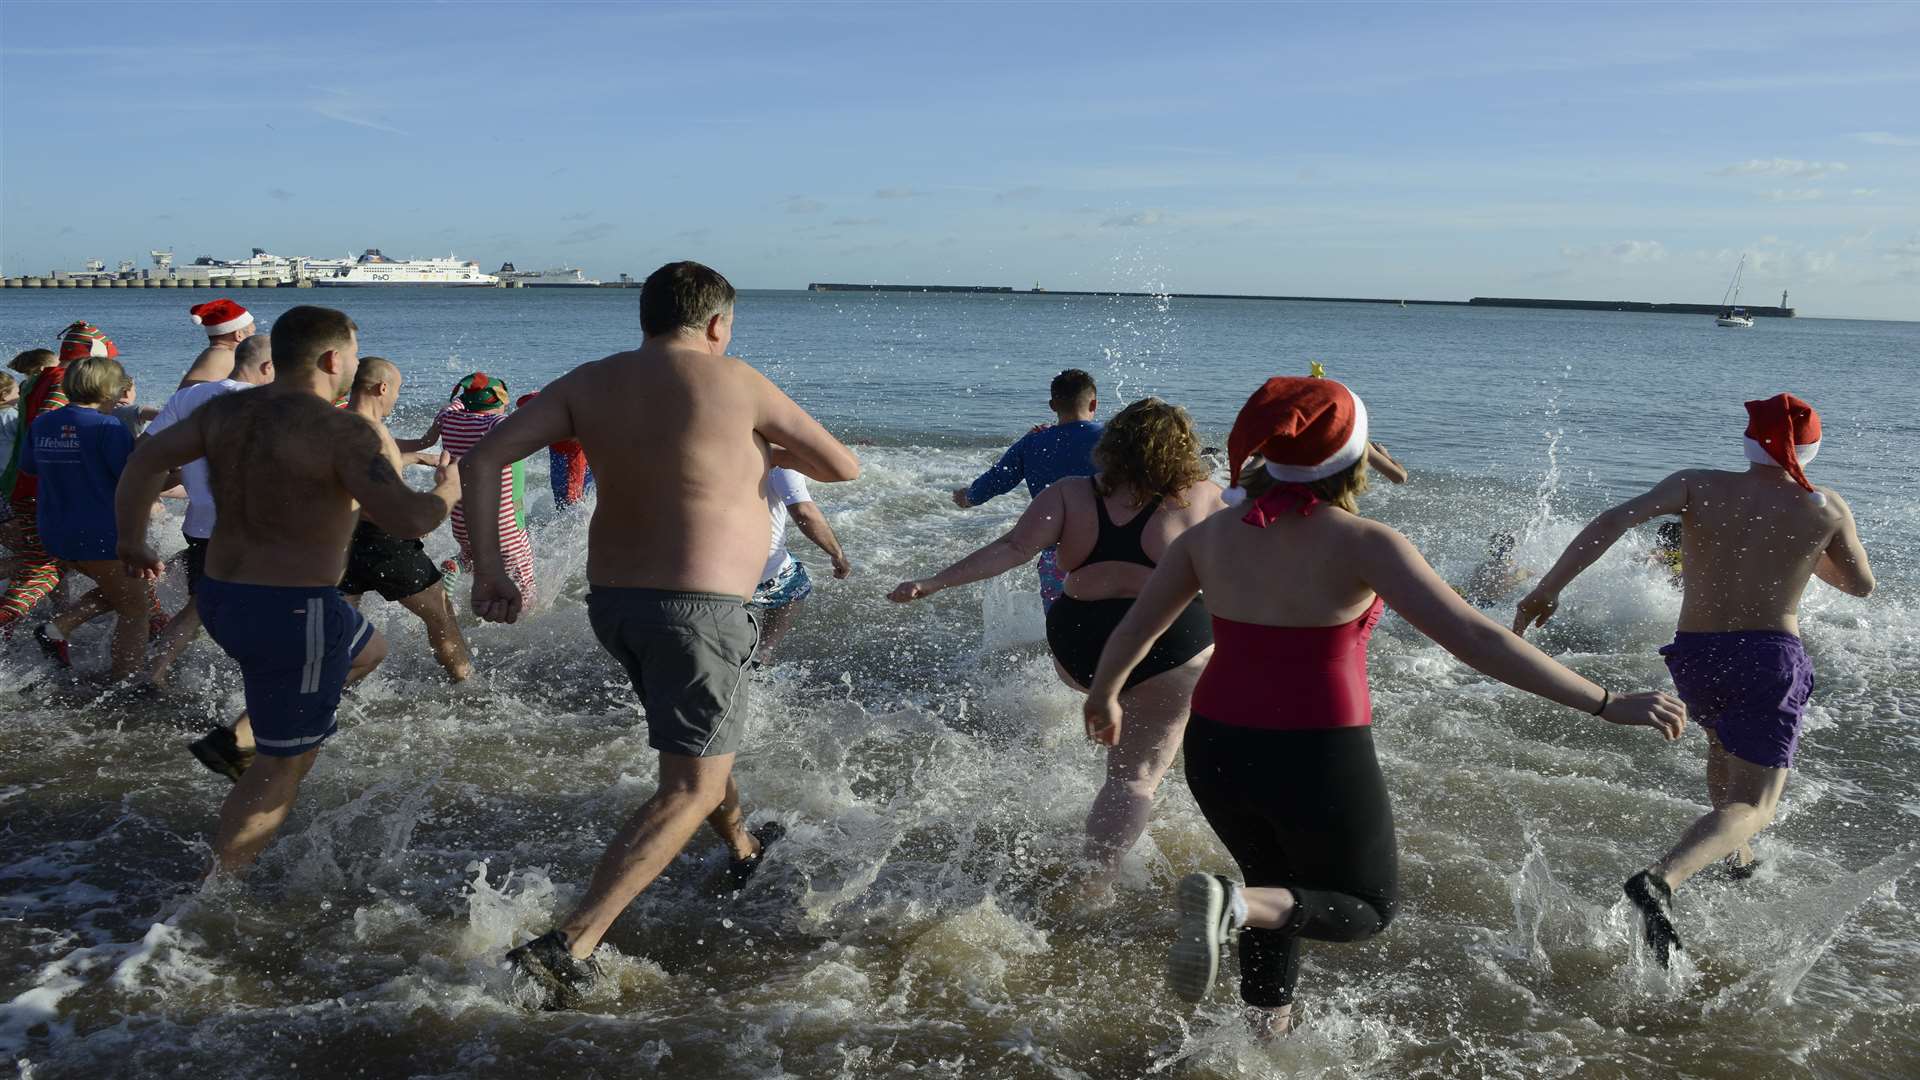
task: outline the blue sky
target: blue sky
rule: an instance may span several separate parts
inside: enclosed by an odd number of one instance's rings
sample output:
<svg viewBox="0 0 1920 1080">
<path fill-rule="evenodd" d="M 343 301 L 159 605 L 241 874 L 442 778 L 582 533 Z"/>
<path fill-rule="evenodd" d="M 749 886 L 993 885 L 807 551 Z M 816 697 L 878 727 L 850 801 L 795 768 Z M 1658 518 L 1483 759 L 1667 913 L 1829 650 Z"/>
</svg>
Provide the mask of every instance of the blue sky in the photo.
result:
<svg viewBox="0 0 1920 1080">
<path fill-rule="evenodd" d="M 574 264 L 604 278 L 688 256 L 712 263 L 743 287 L 791 288 L 822 280 L 1453 298 L 1513 295 L 1718 302 L 1740 252 L 1749 253 L 1747 300 L 1772 304 L 1785 287 L 1804 315 L 1920 319 L 1920 4 L 1703 5 L 723 4 L 718 5 L 0 3 L 0 265 L 9 275 L 139 256 L 152 247 L 238 258 L 256 244 L 279 253 L 337 256 L 372 245 L 392 255 L 460 254 L 486 266 Z"/>
</svg>

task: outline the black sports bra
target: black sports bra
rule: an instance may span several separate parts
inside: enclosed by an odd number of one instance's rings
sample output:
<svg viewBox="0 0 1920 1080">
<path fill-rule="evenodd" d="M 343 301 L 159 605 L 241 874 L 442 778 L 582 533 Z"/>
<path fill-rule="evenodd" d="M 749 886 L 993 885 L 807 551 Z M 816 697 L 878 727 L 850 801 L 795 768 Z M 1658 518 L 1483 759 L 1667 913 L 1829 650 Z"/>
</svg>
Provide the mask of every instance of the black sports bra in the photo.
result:
<svg viewBox="0 0 1920 1080">
<path fill-rule="evenodd" d="M 1075 569 L 1103 562 L 1125 562 L 1152 568 L 1158 565 L 1145 553 L 1142 539 L 1146 525 L 1160 506 L 1162 499 L 1158 497 L 1151 500 L 1123 526 L 1115 525 L 1107 513 L 1103 498 L 1095 488 L 1093 495 L 1098 522 L 1098 529 L 1094 544 L 1087 557 Z"/>
</svg>

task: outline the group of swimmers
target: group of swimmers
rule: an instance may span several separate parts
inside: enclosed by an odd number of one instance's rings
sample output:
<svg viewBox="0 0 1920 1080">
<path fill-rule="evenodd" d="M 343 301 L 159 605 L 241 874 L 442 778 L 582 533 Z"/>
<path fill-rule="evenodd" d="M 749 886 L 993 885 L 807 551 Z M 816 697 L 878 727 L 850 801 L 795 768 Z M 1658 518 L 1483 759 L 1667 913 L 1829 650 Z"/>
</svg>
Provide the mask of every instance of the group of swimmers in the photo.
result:
<svg viewBox="0 0 1920 1080">
<path fill-rule="evenodd" d="M 1269 378 L 1238 412 L 1227 445 L 1229 489 L 1215 484 L 1187 412 L 1154 397 L 1131 403 L 1101 426 L 1093 379 L 1068 370 L 1050 388 L 1057 423 L 1031 432 L 953 502 L 976 506 L 1026 480 L 1033 500 L 1008 533 L 931 576 L 899 583 L 889 598 L 907 604 L 1039 560 L 1047 642 L 1062 681 L 1084 694 L 1085 734 L 1108 749 L 1105 781 L 1086 819 L 1087 889 L 1110 890 L 1116 865 L 1144 831 L 1158 782 L 1183 750 L 1187 784 L 1239 873 L 1194 873 L 1178 882 L 1169 985 L 1191 1002 L 1209 993 L 1230 942 L 1238 940 L 1242 996 L 1255 1029 L 1273 1035 L 1290 1028 L 1302 940 L 1357 941 L 1385 930 L 1398 907 L 1397 839 L 1372 736 L 1366 648 L 1385 606 L 1476 670 L 1557 704 L 1677 740 L 1689 715 L 1708 730 L 1709 813 L 1623 886 L 1661 963 L 1679 946 L 1672 891 L 1719 860 L 1743 872 L 1784 788 L 1812 679 L 1794 613 L 1810 576 L 1864 597 L 1874 580 L 1845 501 L 1803 473 L 1820 444 L 1818 414 L 1790 394 L 1748 403 L 1747 471 L 1686 470 L 1593 520 L 1518 605 L 1511 630 L 1490 620 L 1438 576 L 1404 535 L 1357 512 L 1371 472 L 1406 479 L 1373 435 L 1365 403 L 1347 385 L 1321 376 Z M 252 750 L 219 814 L 215 871 L 245 868 L 279 829 L 334 722 L 342 687 L 379 664 L 387 645 L 342 594 L 435 577 L 417 542 L 454 512 L 474 614 L 490 622 L 517 622 L 535 589 L 513 465 L 544 448 L 574 447 L 599 493 L 589 528 L 587 617 L 599 642 L 628 671 L 659 757 L 659 786 L 613 838 L 573 911 L 506 957 L 551 1008 L 577 1007 L 601 977 L 593 954 L 614 922 L 706 823 L 729 849 L 729 881 L 742 885 L 782 831 L 774 821 L 750 831 L 731 769 L 743 742 L 749 675 L 780 622 L 754 600 L 803 597 L 810 584 L 783 547 L 787 514 L 831 556 L 837 576 L 851 570 L 805 485 L 857 479 L 858 457 L 760 373 L 729 355 L 735 290 L 716 270 L 682 261 L 659 268 L 640 290 L 641 346 L 577 367 L 507 413 L 504 384 L 471 375 L 423 439 L 397 442 L 383 424 L 400 385 L 397 368 L 358 352 L 357 326 L 341 311 L 301 305 L 281 315 L 266 350 L 232 342 L 231 380 L 258 390 L 214 393 L 159 418 L 140 442 L 107 431 L 112 345 L 91 328 L 73 329 L 63 407 L 25 410 L 45 553 L 93 578 L 128 623 L 166 565 L 146 542 L 154 499 L 197 464 L 217 513 L 197 557 L 197 617 L 243 672 Z M 1675 642 L 1663 649 L 1678 692 L 1616 694 L 1564 667 L 1520 636 L 1556 613 L 1560 591 L 1631 528 L 1665 515 L 1684 520 L 1685 592 Z M 66 484 L 113 505 L 111 520 L 63 518 Z M 434 648 L 455 678 L 467 660 L 449 609 Z M 401 482 L 408 461 L 434 469 L 428 492 Z M 81 475 L 96 444 L 117 466 Z M 625 403 L 647 401 L 653 422 L 634 426 Z"/>
</svg>

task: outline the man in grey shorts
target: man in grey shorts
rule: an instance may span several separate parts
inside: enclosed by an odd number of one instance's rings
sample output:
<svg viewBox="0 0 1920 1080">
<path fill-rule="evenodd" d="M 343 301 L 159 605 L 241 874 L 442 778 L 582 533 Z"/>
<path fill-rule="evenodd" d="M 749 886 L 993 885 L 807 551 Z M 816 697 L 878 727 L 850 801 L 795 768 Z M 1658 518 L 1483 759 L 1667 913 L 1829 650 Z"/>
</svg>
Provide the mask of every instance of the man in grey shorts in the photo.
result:
<svg viewBox="0 0 1920 1080">
<path fill-rule="evenodd" d="M 599 640 L 626 668 L 647 715 L 650 745 L 660 752 L 660 787 L 612 840 L 577 907 L 554 929 L 507 954 L 542 989 L 548 1007 L 574 1008 L 592 987 L 596 970 L 587 960 L 620 913 L 664 870 L 705 819 L 730 847 L 736 882 L 754 867 L 770 831 L 747 832 L 731 773 L 746 709 L 745 673 L 759 639 L 747 604 L 768 554 L 766 475 L 771 466 L 787 467 L 818 481 L 852 481 L 860 472 L 856 456 L 762 375 L 726 353 L 732 330 L 734 290 L 722 275 L 697 263 L 679 261 L 656 270 L 640 292 L 642 346 L 575 368 L 495 428 L 460 462 L 464 477 L 483 478 L 553 443 L 577 438 L 592 463 L 599 495 L 590 525 L 587 564 L 590 621 Z M 473 606 L 483 620 L 513 623 L 521 613 L 522 596 L 504 570 L 498 527 L 499 484 L 476 482 L 466 493 L 465 518 L 474 555 Z"/>
</svg>

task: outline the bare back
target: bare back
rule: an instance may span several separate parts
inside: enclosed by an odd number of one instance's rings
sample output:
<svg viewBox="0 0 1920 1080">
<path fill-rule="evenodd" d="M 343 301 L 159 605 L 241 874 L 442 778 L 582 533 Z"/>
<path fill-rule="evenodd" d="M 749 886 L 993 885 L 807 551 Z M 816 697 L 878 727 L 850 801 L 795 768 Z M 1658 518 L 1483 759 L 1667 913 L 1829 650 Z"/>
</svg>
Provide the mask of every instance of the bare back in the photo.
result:
<svg viewBox="0 0 1920 1080">
<path fill-rule="evenodd" d="M 1761 467 L 1744 473 L 1697 469 L 1683 474 L 1687 488 L 1683 544 L 1684 596 L 1677 629 L 1685 631 L 1781 630 L 1798 633 L 1797 607 L 1820 558 L 1841 530 L 1845 517 L 1834 495 L 1819 503 L 1780 470 Z"/>
<path fill-rule="evenodd" d="M 217 579 L 239 583 L 294 586 L 336 586 L 344 574 L 347 547 L 358 518 L 358 506 L 339 477 L 341 455 L 357 451 L 363 455 L 379 434 L 364 418 L 333 406 L 312 393 L 270 386 L 250 393 L 223 395 L 192 414 L 204 433 L 212 489 L 218 513 L 208 553 L 207 572 Z M 382 464 L 392 470 L 398 463 L 387 439 Z"/>
<path fill-rule="evenodd" d="M 575 434 L 592 464 L 598 497 L 589 532 L 588 580 L 604 587 L 643 587 L 750 596 L 768 554 L 768 514 L 764 484 L 769 465 L 768 441 L 759 434 L 771 384 L 744 362 L 662 342 L 649 342 L 638 349 L 583 366 L 566 379 L 565 398 Z"/>
<path fill-rule="evenodd" d="M 180 382 L 179 388 L 206 382 L 213 382 L 231 378 L 236 365 L 236 347 L 223 343 L 209 345 L 200 352 Z"/>
<path fill-rule="evenodd" d="M 1099 528 L 1094 500 L 1100 498 L 1109 520 L 1117 527 L 1129 527 L 1152 499 L 1128 488 L 1103 497 L 1096 492 L 1092 478 L 1072 477 L 1057 482 L 1064 505 L 1058 554 L 1061 567 L 1072 567 L 1064 584 L 1066 594 L 1078 599 L 1091 600 L 1138 596 L 1153 571 L 1150 567 L 1119 561 L 1082 565 L 1096 544 Z M 1164 498 L 1141 532 L 1141 545 L 1147 557 L 1158 563 L 1173 540 L 1224 507 L 1219 486 L 1208 479 L 1190 485 L 1176 497 Z"/>
<path fill-rule="evenodd" d="M 1263 529 L 1246 523 L 1240 507 L 1216 514 L 1196 528 L 1185 542 L 1210 614 L 1239 622 L 1273 626 L 1313 627 L 1342 625 L 1363 615 L 1376 597 L 1373 588 L 1360 577 L 1354 552 L 1377 532 L 1392 532 L 1385 526 L 1322 503 L 1308 516 L 1285 514 Z"/>
</svg>

